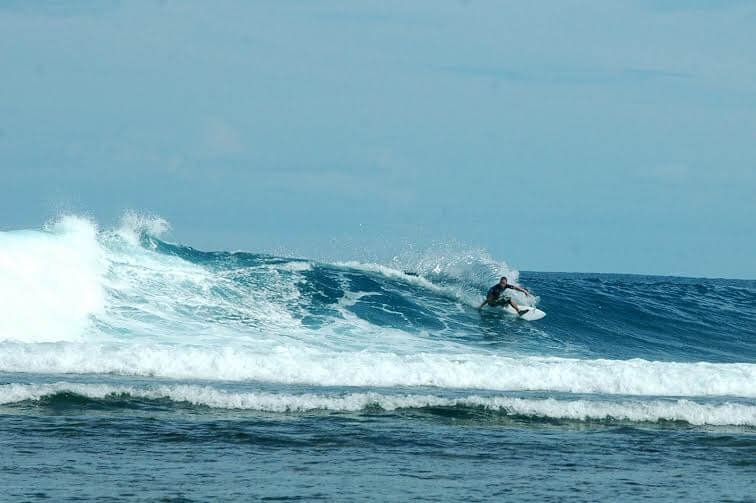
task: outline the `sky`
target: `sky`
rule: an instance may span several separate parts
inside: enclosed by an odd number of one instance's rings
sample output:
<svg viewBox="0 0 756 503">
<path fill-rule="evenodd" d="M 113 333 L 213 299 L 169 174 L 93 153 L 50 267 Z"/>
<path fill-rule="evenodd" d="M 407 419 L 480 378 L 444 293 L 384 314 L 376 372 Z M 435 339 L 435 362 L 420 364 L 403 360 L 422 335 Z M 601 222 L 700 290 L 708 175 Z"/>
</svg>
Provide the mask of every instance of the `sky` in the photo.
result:
<svg viewBox="0 0 756 503">
<path fill-rule="evenodd" d="M 36 228 L 62 212 L 88 215 L 107 227 L 128 211 L 159 215 L 173 224 L 169 239 L 203 249 L 287 252 L 301 256 L 347 259 L 401 253 L 408 248 L 459 247 L 481 248 L 519 270 L 607 272 L 756 279 L 756 2 L 692 0 L 434 1 L 65 1 L 0 0 L 0 229 Z"/>
</svg>

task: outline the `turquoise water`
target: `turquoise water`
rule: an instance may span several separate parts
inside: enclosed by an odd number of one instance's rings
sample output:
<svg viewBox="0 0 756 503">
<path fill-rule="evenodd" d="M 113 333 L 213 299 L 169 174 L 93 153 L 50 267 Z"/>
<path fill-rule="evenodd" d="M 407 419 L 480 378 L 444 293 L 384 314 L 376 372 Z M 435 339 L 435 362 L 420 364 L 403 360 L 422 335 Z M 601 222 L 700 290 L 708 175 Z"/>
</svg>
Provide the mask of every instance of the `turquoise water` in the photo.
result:
<svg viewBox="0 0 756 503">
<path fill-rule="evenodd" d="M 326 262 L 247 253 L 203 252 L 159 240 L 161 221 L 132 221 L 115 230 L 99 230 L 88 220 L 68 216 L 45 229 L 0 233 L 0 486 L 4 500 L 70 499 L 207 501 L 213 499 L 467 500 L 666 499 L 750 501 L 756 484 L 756 281 L 590 274 L 518 272 L 482 253 L 398 257 L 384 264 Z M 518 298 L 548 312 L 544 319 L 529 324 L 496 310 L 476 310 L 486 289 L 503 273 L 533 291 L 537 299 Z"/>
</svg>

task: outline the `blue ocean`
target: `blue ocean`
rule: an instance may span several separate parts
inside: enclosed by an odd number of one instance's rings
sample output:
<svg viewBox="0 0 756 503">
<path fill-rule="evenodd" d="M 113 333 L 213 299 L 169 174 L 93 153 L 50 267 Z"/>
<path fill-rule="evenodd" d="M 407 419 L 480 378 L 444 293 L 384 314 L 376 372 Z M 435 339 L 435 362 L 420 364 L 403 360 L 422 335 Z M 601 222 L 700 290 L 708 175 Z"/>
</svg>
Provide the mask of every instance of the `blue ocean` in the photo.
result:
<svg viewBox="0 0 756 503">
<path fill-rule="evenodd" d="M 162 240 L 165 222 L 131 215 L 117 228 L 103 229 L 87 218 L 64 216 L 40 229 L 0 232 L 0 499 L 8 501 L 215 501 L 219 500 L 478 501 L 644 500 L 753 501 L 756 494 L 756 281 L 605 274 L 519 272 L 481 251 L 400 254 L 384 262 L 327 260 L 233 251 L 204 251 Z M 503 274 L 535 295 L 514 300 L 546 311 L 547 317 L 529 323 L 495 308 L 477 309 L 487 290 Z"/>
</svg>

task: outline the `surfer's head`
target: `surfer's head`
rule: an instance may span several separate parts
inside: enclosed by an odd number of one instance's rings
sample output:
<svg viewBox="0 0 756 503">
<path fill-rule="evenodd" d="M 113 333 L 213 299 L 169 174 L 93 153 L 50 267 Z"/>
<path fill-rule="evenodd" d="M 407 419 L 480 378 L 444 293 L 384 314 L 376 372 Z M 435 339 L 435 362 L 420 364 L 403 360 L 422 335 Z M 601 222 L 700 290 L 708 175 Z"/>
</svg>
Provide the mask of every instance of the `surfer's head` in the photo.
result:
<svg viewBox="0 0 756 503">
<path fill-rule="evenodd" d="M 508 280 L 506 276 L 502 276 L 500 279 L 499 284 L 506 287 Z"/>
</svg>

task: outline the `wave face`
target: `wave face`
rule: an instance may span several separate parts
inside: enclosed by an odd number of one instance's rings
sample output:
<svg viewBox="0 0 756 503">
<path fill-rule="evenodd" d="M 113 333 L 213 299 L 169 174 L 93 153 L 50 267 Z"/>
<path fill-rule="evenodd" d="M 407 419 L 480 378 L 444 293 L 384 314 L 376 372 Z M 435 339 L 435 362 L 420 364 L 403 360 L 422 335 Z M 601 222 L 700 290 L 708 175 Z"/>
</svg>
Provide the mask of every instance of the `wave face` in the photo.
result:
<svg viewBox="0 0 756 503">
<path fill-rule="evenodd" d="M 440 253 L 398 258 L 387 264 L 331 263 L 250 253 L 204 252 L 160 240 L 160 233 L 168 227 L 162 220 L 128 216 L 117 230 L 100 230 L 89 220 L 67 216 L 41 230 L 0 232 L 0 372 L 15 376 L 27 374 L 91 376 L 86 385 L 19 382 L 0 387 L 0 405 L 64 393 L 98 399 L 120 393 L 139 398 L 166 398 L 219 408 L 279 411 L 394 409 L 432 407 L 480 407 L 512 414 L 578 419 L 612 417 L 633 421 L 683 421 L 693 424 L 756 425 L 756 281 L 585 274 L 519 273 L 482 252 Z M 516 300 L 537 305 L 549 314 L 539 322 L 527 323 L 495 310 L 476 310 L 486 290 L 503 273 L 527 286 L 537 298 Z M 91 380 L 103 375 L 172 380 L 167 387 L 130 388 L 124 383 L 101 388 Z M 309 386 L 305 393 L 261 390 L 270 386 Z M 222 388 L 228 382 L 245 383 L 246 389 L 229 391 Z"/>
</svg>

